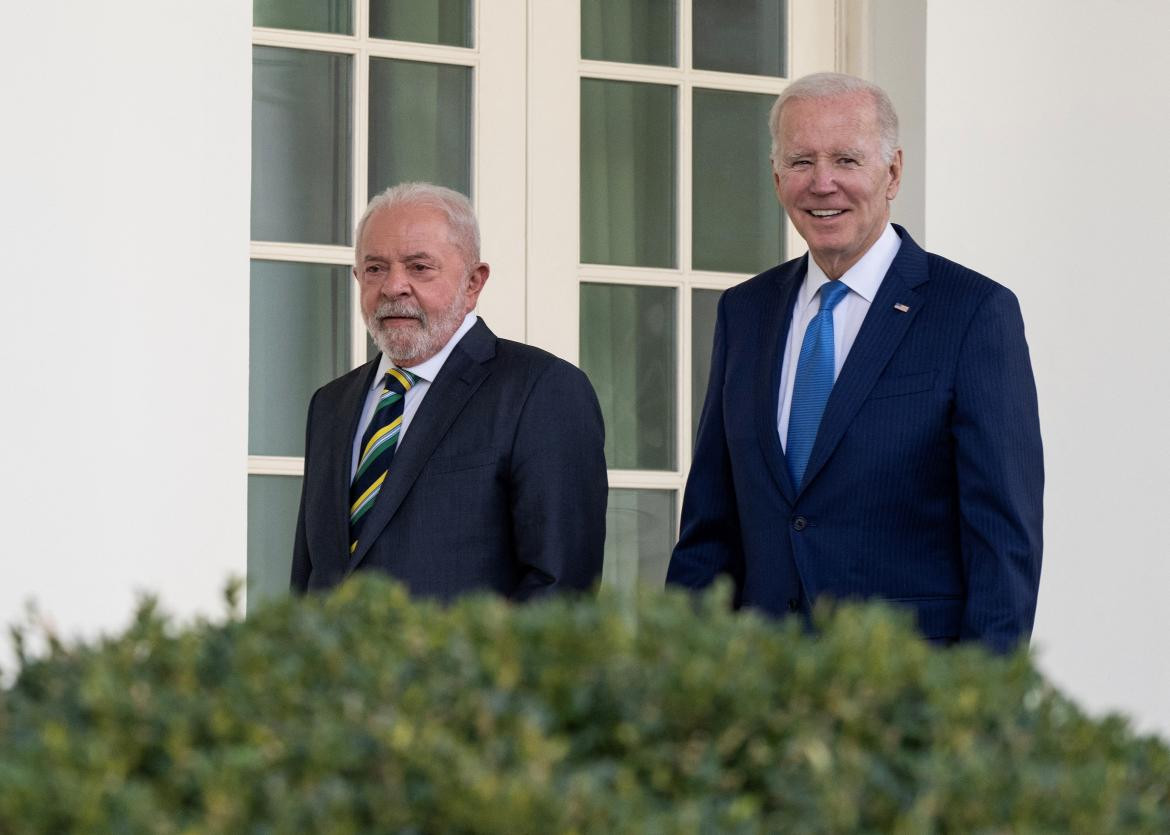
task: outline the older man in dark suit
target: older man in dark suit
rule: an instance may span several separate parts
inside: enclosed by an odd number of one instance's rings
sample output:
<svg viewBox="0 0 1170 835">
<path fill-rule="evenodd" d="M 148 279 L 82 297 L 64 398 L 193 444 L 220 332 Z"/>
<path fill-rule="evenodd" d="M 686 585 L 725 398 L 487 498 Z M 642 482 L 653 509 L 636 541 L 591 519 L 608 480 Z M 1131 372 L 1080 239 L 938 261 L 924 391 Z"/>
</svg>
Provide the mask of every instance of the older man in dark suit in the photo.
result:
<svg viewBox="0 0 1170 835">
<path fill-rule="evenodd" d="M 356 570 L 380 570 L 401 580 L 417 595 L 446 599 L 474 590 L 491 590 L 518 601 L 558 590 L 591 588 L 601 573 L 607 482 L 600 408 L 588 380 L 576 367 L 541 350 L 496 337 L 472 312 L 490 271 L 479 259 L 478 225 L 468 200 L 456 192 L 429 184 L 409 183 L 392 188 L 372 199 L 358 227 L 355 274 L 367 327 L 382 352 L 379 357 L 316 391 L 309 408 L 304 481 L 290 583 L 295 592 L 332 587 Z"/>
<path fill-rule="evenodd" d="M 975 639 L 996 650 L 1008 650 L 1031 635 L 1040 573 L 1043 469 L 1035 387 L 1018 303 L 1010 290 L 972 271 L 921 249 L 904 230 L 889 223 L 889 204 L 898 191 L 903 166 L 893 106 L 881 88 L 847 75 L 821 74 L 793 81 L 772 109 L 773 167 L 777 196 L 810 252 L 727 291 L 719 303 L 710 380 L 684 501 L 680 538 L 669 566 L 668 582 L 698 589 L 723 572 L 735 578 L 738 602 L 774 614 L 807 613 L 818 598 L 882 598 L 912 610 L 924 635 L 941 644 Z"/>
</svg>

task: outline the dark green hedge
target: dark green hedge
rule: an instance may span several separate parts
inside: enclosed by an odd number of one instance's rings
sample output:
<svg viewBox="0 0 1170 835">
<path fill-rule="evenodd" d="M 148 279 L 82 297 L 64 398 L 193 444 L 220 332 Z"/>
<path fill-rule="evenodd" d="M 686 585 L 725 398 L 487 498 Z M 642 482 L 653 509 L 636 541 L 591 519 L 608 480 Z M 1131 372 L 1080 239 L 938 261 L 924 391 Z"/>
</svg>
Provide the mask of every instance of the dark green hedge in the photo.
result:
<svg viewBox="0 0 1170 835">
<path fill-rule="evenodd" d="M 369 576 L 349 583 L 331 597 L 281 602 L 243 621 L 178 629 L 147 603 L 126 633 L 98 645 L 57 646 L 45 660 L 23 659 L 17 683 L 0 693 L 0 833 L 716 832 L 1085 832 L 1170 833 L 1170 752 L 1160 740 L 1134 737 L 1120 717 L 1094 722 L 1042 680 L 1026 656 L 991 658 L 974 648 L 936 652 L 917 639 L 903 619 L 880 607 L 846 608 L 824 617 L 819 638 L 751 616 L 730 615 L 718 593 L 696 606 L 688 596 L 659 594 L 639 600 L 636 619 L 620 600 L 559 600 L 522 607 L 476 598 L 445 609 L 409 601 L 401 588 Z"/>
</svg>

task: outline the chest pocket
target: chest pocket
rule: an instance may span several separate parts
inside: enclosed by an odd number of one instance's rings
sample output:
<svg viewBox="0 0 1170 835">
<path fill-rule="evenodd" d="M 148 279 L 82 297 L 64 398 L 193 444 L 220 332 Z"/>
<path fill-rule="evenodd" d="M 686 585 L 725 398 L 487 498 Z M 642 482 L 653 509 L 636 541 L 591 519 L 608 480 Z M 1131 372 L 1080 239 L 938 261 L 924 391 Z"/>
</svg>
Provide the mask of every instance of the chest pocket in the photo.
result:
<svg viewBox="0 0 1170 835">
<path fill-rule="evenodd" d="M 870 400 L 908 395 L 930 390 L 934 387 L 937 371 L 931 371 L 880 379 L 874 386 L 869 396 Z"/>
<path fill-rule="evenodd" d="M 423 472 L 432 475 L 443 473 L 459 472 L 487 466 L 494 464 L 498 456 L 494 449 L 471 454 L 431 459 Z"/>
</svg>

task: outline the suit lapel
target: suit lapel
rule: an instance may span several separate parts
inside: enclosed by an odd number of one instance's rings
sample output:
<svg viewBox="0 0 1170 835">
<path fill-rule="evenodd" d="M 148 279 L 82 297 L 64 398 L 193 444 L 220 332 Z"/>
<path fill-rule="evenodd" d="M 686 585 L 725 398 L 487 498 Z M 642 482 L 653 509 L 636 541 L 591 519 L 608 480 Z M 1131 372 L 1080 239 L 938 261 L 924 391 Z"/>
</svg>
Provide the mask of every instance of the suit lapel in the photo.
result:
<svg viewBox="0 0 1170 835">
<path fill-rule="evenodd" d="M 784 353 L 794 305 L 807 268 L 807 255 L 781 267 L 768 303 L 760 312 L 763 350 L 758 353 L 754 390 L 756 401 L 757 428 L 765 461 L 777 486 L 790 504 L 794 501 L 796 491 L 791 481 L 777 429 L 780 378 L 784 360 Z"/>
<path fill-rule="evenodd" d="M 348 562 L 349 546 L 349 492 L 352 465 L 353 443 L 358 431 L 367 393 L 373 384 L 378 362 L 377 357 L 350 377 L 336 405 L 328 408 L 322 416 L 328 423 L 319 431 L 325 442 L 323 458 L 327 463 L 327 485 L 324 495 L 328 504 L 319 521 L 326 526 L 321 535 L 331 544 L 330 553 L 334 553 L 344 562 Z"/>
<path fill-rule="evenodd" d="M 878 290 L 828 400 L 805 473 L 804 486 L 808 486 L 830 457 L 924 303 L 924 298 L 914 289 L 929 279 L 926 254 L 901 227 L 894 226 L 901 239 L 901 246 Z"/>
<path fill-rule="evenodd" d="M 399 508 L 440 441 L 489 372 L 486 362 L 494 356 L 496 337 L 480 319 L 454 348 L 431 385 L 411 422 L 409 430 L 395 453 L 388 476 L 365 523 L 357 549 L 349 563 L 349 571 L 353 571 L 360 563 Z"/>
</svg>

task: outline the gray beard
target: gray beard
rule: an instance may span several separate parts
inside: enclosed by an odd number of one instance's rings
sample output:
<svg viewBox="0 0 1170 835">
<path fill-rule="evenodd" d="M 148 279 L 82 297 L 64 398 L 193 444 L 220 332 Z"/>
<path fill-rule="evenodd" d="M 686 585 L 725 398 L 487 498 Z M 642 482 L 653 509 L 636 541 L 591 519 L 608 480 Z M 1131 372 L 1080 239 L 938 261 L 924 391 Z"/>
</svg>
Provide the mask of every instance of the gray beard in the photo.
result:
<svg viewBox="0 0 1170 835">
<path fill-rule="evenodd" d="M 463 320 L 466 301 L 466 286 L 463 286 L 453 299 L 449 308 L 430 320 L 422 308 L 413 302 L 387 301 L 379 305 L 371 316 L 364 316 L 367 329 L 378 348 L 398 366 L 409 366 L 418 358 L 429 357 L 438 352 L 458 329 Z M 391 331 L 379 327 L 379 319 L 386 316 L 413 317 L 419 324 L 413 329 Z"/>
</svg>

